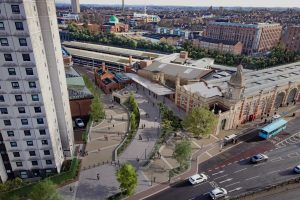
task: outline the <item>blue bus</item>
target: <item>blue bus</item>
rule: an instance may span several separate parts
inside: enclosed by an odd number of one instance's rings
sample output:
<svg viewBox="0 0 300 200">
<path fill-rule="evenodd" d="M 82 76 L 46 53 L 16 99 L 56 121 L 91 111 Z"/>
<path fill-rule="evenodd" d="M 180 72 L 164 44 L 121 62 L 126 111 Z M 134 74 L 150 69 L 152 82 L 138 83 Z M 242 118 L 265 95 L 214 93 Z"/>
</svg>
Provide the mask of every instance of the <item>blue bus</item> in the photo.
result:
<svg viewBox="0 0 300 200">
<path fill-rule="evenodd" d="M 282 130 L 286 129 L 287 121 L 281 118 L 280 118 L 278 119 L 277 119 L 271 123 L 264 127 L 259 130 L 259 136 L 262 138 L 267 139 L 272 137 L 276 135 L 282 131 Z"/>
</svg>

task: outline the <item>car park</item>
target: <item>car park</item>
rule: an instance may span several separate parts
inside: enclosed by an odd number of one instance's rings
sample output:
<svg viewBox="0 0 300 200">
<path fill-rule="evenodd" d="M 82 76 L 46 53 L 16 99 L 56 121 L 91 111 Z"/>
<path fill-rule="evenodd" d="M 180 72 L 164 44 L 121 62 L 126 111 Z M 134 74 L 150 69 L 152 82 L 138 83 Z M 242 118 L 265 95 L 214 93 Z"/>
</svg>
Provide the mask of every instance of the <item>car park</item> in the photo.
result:
<svg viewBox="0 0 300 200">
<path fill-rule="evenodd" d="M 208 178 L 205 174 L 201 173 L 202 174 L 196 174 L 190 177 L 188 178 L 190 179 L 188 179 L 191 184 L 193 185 L 198 184 L 204 182 L 208 180 Z"/>
<path fill-rule="evenodd" d="M 293 170 L 295 173 L 300 174 L 300 165 L 298 165 L 294 167 Z"/>
<path fill-rule="evenodd" d="M 262 153 L 255 155 L 251 157 L 251 162 L 253 163 L 257 163 L 261 162 L 266 161 L 268 160 L 268 156 L 264 154 L 260 154 Z"/>
<path fill-rule="evenodd" d="M 226 197 L 227 193 L 227 190 L 223 188 L 218 187 L 214 189 L 209 193 L 212 199 L 214 200 L 219 199 L 225 197 Z"/>
<path fill-rule="evenodd" d="M 81 118 L 76 118 L 75 121 L 76 126 L 80 128 L 83 128 L 85 125 Z"/>
</svg>

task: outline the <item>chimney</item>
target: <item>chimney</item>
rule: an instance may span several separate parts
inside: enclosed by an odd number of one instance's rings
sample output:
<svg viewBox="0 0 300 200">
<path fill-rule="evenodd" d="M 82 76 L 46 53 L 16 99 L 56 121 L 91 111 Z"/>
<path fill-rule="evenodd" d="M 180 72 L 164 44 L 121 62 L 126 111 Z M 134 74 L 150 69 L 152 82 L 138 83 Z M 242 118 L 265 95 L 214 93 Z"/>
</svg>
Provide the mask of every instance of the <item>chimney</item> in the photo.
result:
<svg viewBox="0 0 300 200">
<path fill-rule="evenodd" d="M 132 65 L 132 56 L 129 56 L 129 64 L 131 68 Z"/>
<path fill-rule="evenodd" d="M 185 61 L 188 57 L 188 52 L 186 51 L 181 51 L 180 54 L 180 58 L 185 59 Z"/>
<path fill-rule="evenodd" d="M 102 66 L 101 64 L 102 68 L 102 71 L 105 72 L 106 70 L 105 62 L 102 62 Z"/>
</svg>

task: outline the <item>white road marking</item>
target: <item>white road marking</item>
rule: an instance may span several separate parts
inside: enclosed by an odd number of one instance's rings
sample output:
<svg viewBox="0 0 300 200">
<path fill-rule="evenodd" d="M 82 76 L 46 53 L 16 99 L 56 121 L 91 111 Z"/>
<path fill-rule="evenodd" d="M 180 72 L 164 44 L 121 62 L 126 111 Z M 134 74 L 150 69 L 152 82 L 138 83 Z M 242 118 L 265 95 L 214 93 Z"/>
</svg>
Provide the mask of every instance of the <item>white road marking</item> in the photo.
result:
<svg viewBox="0 0 300 200">
<path fill-rule="evenodd" d="M 281 157 L 276 157 L 278 158 L 275 158 L 269 161 L 273 162 L 277 162 L 283 160 Z"/>
<path fill-rule="evenodd" d="M 168 162 L 164 156 L 161 156 L 161 160 L 162 159 L 164 163 L 166 163 L 169 168 L 172 169 L 173 169 L 173 166 Z"/>
<path fill-rule="evenodd" d="M 231 181 L 233 178 L 228 178 L 230 179 L 227 179 L 223 181 L 222 181 L 218 183 L 223 183 Z"/>
<path fill-rule="evenodd" d="M 214 188 L 218 187 L 218 184 L 216 182 L 212 181 L 208 183 Z"/>
<path fill-rule="evenodd" d="M 218 177 L 213 180 L 216 180 L 222 178 L 226 176 L 228 176 L 228 174 L 225 174 L 225 175 Z"/>
<path fill-rule="evenodd" d="M 274 170 L 276 171 L 269 172 L 266 174 L 270 174 L 275 173 L 281 171 L 279 170 Z"/>
<path fill-rule="evenodd" d="M 237 188 L 236 188 L 232 190 L 228 191 L 229 193 L 235 191 L 241 190 L 242 188 L 243 187 L 239 187 Z"/>
<path fill-rule="evenodd" d="M 291 157 L 295 157 L 299 156 L 299 153 L 298 152 L 294 152 L 287 155 L 287 156 L 291 158 Z"/>
<path fill-rule="evenodd" d="M 225 188 L 229 187 L 230 186 L 235 185 L 241 182 L 236 182 L 225 186 Z"/>
<path fill-rule="evenodd" d="M 252 166 L 255 167 L 266 165 L 265 164 L 267 163 L 259 163 L 261 164 L 256 164 Z"/>
<path fill-rule="evenodd" d="M 249 180 L 251 180 L 259 177 L 260 176 L 256 176 L 246 179 L 246 181 Z"/>
<path fill-rule="evenodd" d="M 213 157 L 210 153 L 209 154 L 207 150 L 205 153 L 210 157 Z"/>
<path fill-rule="evenodd" d="M 223 170 L 216 173 L 212 174 L 212 176 L 225 172 L 223 171 Z"/>
<path fill-rule="evenodd" d="M 245 170 L 248 168 L 244 168 L 239 170 L 238 170 L 233 173 L 237 173 Z"/>
<path fill-rule="evenodd" d="M 212 134 L 210 136 L 217 140 L 218 140 L 220 139 Z"/>
</svg>

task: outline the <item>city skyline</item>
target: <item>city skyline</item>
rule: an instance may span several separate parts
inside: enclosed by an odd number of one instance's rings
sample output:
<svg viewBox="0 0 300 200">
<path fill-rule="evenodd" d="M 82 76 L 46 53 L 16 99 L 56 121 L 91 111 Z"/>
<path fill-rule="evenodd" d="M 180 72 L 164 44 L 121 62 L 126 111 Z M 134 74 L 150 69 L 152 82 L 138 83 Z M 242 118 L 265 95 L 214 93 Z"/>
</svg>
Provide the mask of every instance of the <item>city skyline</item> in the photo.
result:
<svg viewBox="0 0 300 200">
<path fill-rule="evenodd" d="M 210 1 L 196 0 L 191 0 L 183 2 L 178 0 L 173 0 L 172 2 L 165 0 L 153 0 L 151 1 L 144 1 L 149 5 L 159 5 L 164 6 L 162 5 L 184 6 L 214 6 L 235 7 L 300 7 L 300 1 L 294 0 L 281 1 L 279 0 L 268 0 L 262 1 L 254 0 L 250 2 L 245 0 L 238 1 L 233 3 L 227 0 L 214 0 Z M 96 2 L 95 0 L 81 0 L 80 3 L 83 4 L 99 4 L 106 5 L 104 4 L 115 5 L 121 5 L 121 0 L 113 0 L 115 1 L 108 0 L 104 0 Z M 141 5 L 145 4 L 140 1 L 134 0 L 127 0 L 125 1 L 126 5 Z M 56 3 L 70 3 L 70 0 L 57 0 Z"/>
</svg>

